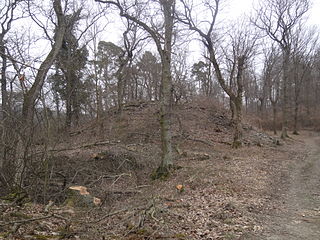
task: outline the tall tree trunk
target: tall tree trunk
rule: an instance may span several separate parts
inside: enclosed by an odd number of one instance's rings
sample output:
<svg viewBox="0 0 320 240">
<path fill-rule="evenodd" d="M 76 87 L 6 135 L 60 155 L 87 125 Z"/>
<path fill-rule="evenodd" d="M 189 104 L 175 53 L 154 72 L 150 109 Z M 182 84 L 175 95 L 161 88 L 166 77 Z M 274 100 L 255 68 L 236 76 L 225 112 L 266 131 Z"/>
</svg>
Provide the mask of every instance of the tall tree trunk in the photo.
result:
<svg viewBox="0 0 320 240">
<path fill-rule="evenodd" d="M 65 73 L 67 87 L 66 85 L 66 93 L 67 91 L 66 98 L 66 120 L 65 125 L 66 129 L 70 129 L 71 128 L 72 120 L 72 86 L 71 77 L 69 72 L 68 69 Z"/>
<path fill-rule="evenodd" d="M 161 175 L 166 175 L 173 164 L 172 156 L 171 135 L 170 127 L 171 125 L 170 121 L 171 115 L 171 101 L 170 103 L 171 95 L 171 79 L 170 66 L 170 62 L 163 65 L 162 72 L 163 70 L 162 79 L 162 96 L 160 102 L 160 117 L 161 137 L 162 146 L 161 144 L 162 153 L 162 160 L 158 172 Z"/>
<path fill-rule="evenodd" d="M 55 99 L 54 99 L 56 110 L 57 117 L 58 123 L 59 127 L 60 125 L 61 118 L 60 113 L 60 100 L 58 96 L 54 96 Z"/>
<path fill-rule="evenodd" d="M 242 128 L 242 99 L 241 97 L 237 97 L 234 102 L 235 110 L 234 128 L 234 132 L 233 145 L 232 143 L 233 148 L 238 148 L 242 146 L 243 129 Z"/>
<path fill-rule="evenodd" d="M 242 146 L 243 129 L 242 126 L 242 111 L 243 89 L 243 77 L 245 61 L 245 56 L 240 56 L 238 57 L 237 70 L 237 78 L 236 76 L 237 84 L 237 95 L 231 99 L 234 101 L 235 115 L 234 136 L 233 143 L 233 148 L 238 148 Z"/>
<path fill-rule="evenodd" d="M 77 126 L 79 125 L 80 115 L 80 111 L 79 92 L 79 80 L 75 72 L 73 70 L 71 76 L 72 88 L 71 95 L 72 113 L 72 117 L 74 125 Z"/>
<path fill-rule="evenodd" d="M 1 72 L 1 97 L 2 99 L 1 106 L 2 112 L 1 110 L 1 115 L 3 122 L 8 116 L 8 102 L 7 83 L 6 73 L 7 65 L 7 60 L 5 47 L 3 42 L 4 41 L 0 39 L 0 53 L 2 61 Z"/>
<path fill-rule="evenodd" d="M 95 1 L 112 4 L 120 10 L 120 16 L 124 17 L 136 23 L 150 34 L 154 41 L 161 58 L 162 69 L 161 84 L 160 121 L 162 150 L 161 159 L 161 163 L 154 177 L 156 178 L 168 175 L 169 171 L 173 164 L 172 153 L 170 125 L 171 109 L 172 80 L 171 71 L 171 66 L 172 44 L 174 22 L 175 6 L 175 0 L 160 0 L 161 9 L 164 16 L 164 36 L 161 36 L 161 33 L 151 27 L 146 23 L 135 17 L 127 13 L 124 7 L 120 3 L 119 1 L 105 1 L 97 0 Z"/>
<path fill-rule="evenodd" d="M 261 119 L 264 119 L 266 116 L 266 99 L 264 95 L 261 99 L 261 103 L 259 111 L 260 111 L 260 115 Z"/>
<path fill-rule="evenodd" d="M 97 109 L 96 108 L 97 113 L 96 117 L 97 117 L 98 130 L 99 131 L 98 134 L 100 134 L 104 131 L 103 116 L 103 111 L 102 94 L 102 88 L 100 86 L 96 85 L 96 93 Z"/>
<path fill-rule="evenodd" d="M 118 77 L 117 88 L 117 96 L 118 94 L 117 98 L 118 112 L 121 116 L 123 108 L 123 81 L 122 76 L 120 76 Z"/>
<path fill-rule="evenodd" d="M 164 15 L 165 37 L 164 49 L 161 52 L 162 71 L 161 84 L 162 82 L 161 89 L 160 112 L 161 141 L 161 146 L 162 152 L 161 159 L 161 163 L 157 171 L 158 176 L 164 176 L 168 174 L 170 169 L 173 164 L 172 148 L 171 135 L 171 104 L 172 86 L 171 63 L 172 45 L 174 10 L 174 0 L 164 1 L 166 0 L 161 0 L 160 3 L 162 4 Z"/>
<path fill-rule="evenodd" d="M 273 131 L 276 136 L 277 132 L 277 124 L 276 120 L 277 116 L 277 110 L 276 103 L 272 102 L 273 118 Z"/>
<path fill-rule="evenodd" d="M 48 72 L 60 50 L 63 40 L 66 28 L 65 16 L 64 16 L 61 5 L 61 0 L 54 0 L 53 5 L 57 18 L 57 24 L 54 42 L 52 48 L 49 53 L 45 59 L 41 64 L 35 78 L 35 80 L 30 89 L 25 93 L 24 98 L 22 110 L 22 117 L 24 124 L 21 130 L 21 133 L 17 148 L 20 153 L 16 163 L 16 167 L 15 182 L 20 186 L 22 182 L 23 178 L 23 174 L 25 167 L 25 161 L 29 151 L 30 145 L 31 144 L 34 132 L 33 125 L 34 113 L 36 101 L 39 95 L 43 85 L 45 79 Z"/>
<path fill-rule="evenodd" d="M 69 68 L 63 70 L 66 80 L 67 86 L 66 111 L 66 121 L 65 125 L 66 129 L 70 129 L 72 125 L 76 126 L 79 124 L 80 112 L 79 96 L 78 92 L 79 86 L 79 81 L 77 75 L 73 69 Z"/>
<path fill-rule="evenodd" d="M 116 74 L 117 78 L 117 102 L 118 112 L 121 116 L 122 113 L 124 96 L 125 81 L 124 76 L 124 72 L 123 74 L 124 69 L 127 64 L 129 60 L 129 57 L 125 58 L 127 59 L 122 59 L 122 61 Z"/>
<path fill-rule="evenodd" d="M 229 102 L 231 114 L 231 125 L 233 125 L 235 120 L 236 114 L 236 110 L 235 103 L 231 98 L 230 96 L 229 98 Z"/>
<path fill-rule="evenodd" d="M 282 96 L 282 100 L 283 98 L 282 105 L 282 129 L 281 138 L 287 138 L 288 136 L 288 132 L 287 134 L 288 128 L 288 117 L 289 113 L 288 108 L 288 102 L 289 98 L 288 93 L 288 88 L 289 68 L 289 64 L 290 54 L 289 50 L 286 50 L 286 48 L 283 52 L 284 56 L 283 57 L 283 74 L 282 91 L 283 89 Z"/>
<path fill-rule="evenodd" d="M 294 117 L 294 127 L 293 134 L 295 135 L 299 135 L 298 130 L 298 116 L 299 106 L 299 102 L 297 98 L 297 95 L 295 101 Z"/>
<path fill-rule="evenodd" d="M 4 125 L 3 131 L 6 131 L 6 127 L 5 124 L 7 118 L 8 110 L 7 108 L 8 104 L 7 82 L 6 75 L 7 64 L 7 60 L 5 52 L 5 47 L 2 39 L 0 39 L 0 53 L 2 61 L 1 72 L 1 96 L 2 100 L 1 105 L 1 119 Z M 5 147 L 6 143 L 6 139 L 4 135 L 4 139 L 2 139 L 4 147 L 3 146 L 2 153 L 3 153 L 1 157 L 0 158 L 0 170 L 3 168 L 5 159 L 6 159 L 6 152 Z"/>
<path fill-rule="evenodd" d="M 1 73 L 1 96 L 2 100 L 1 105 L 1 113 L 0 113 L 3 126 L 1 134 L 0 157 L 0 178 L 2 182 L 9 184 L 12 180 L 11 178 L 12 174 L 10 168 L 10 161 L 9 157 L 10 147 L 12 143 L 13 135 L 9 123 L 9 102 L 7 88 L 7 80 L 6 76 L 7 68 L 7 63 L 6 50 L 2 36 L 0 39 L 0 55 L 2 60 Z"/>
<path fill-rule="evenodd" d="M 310 95 L 312 91 L 311 87 L 312 85 L 309 79 L 306 81 L 305 92 L 306 90 L 305 99 L 306 97 L 305 102 L 306 111 L 307 117 L 306 115 L 307 119 L 307 124 L 310 125 L 311 121 L 311 113 L 310 109 L 311 101 L 311 97 Z M 318 72 L 320 73 L 319 69 Z"/>
</svg>

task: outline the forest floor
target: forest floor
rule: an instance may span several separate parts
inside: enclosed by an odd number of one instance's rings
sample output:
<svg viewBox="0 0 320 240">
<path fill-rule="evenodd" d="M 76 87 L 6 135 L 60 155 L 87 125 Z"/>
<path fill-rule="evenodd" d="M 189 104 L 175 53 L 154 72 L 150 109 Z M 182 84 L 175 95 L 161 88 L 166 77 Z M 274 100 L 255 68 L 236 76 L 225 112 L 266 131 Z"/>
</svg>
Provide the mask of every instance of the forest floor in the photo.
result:
<svg viewBox="0 0 320 240">
<path fill-rule="evenodd" d="M 318 133 L 307 132 L 302 134 L 298 139 L 304 143 L 300 145 L 293 145 L 297 147 L 297 151 L 303 153 L 303 154 L 296 157 L 294 162 L 287 167 L 288 177 L 283 185 L 280 185 L 279 193 L 281 193 L 281 197 L 278 201 L 281 206 L 277 210 L 265 215 L 261 215 L 260 222 L 264 226 L 265 230 L 262 235 L 254 237 L 252 239 L 280 240 L 287 239 L 294 240 L 298 240 L 302 239 L 307 240 L 314 240 L 320 238 L 320 158 L 320 137 Z"/>
<path fill-rule="evenodd" d="M 50 157 L 49 167 L 51 174 L 44 182 L 39 173 L 36 182 L 27 187 L 28 192 L 35 196 L 32 202 L 0 201 L 0 239 L 90 239 L 94 240 L 115 239 L 141 240 L 146 239 L 243 239 L 271 240 L 284 239 L 319 239 L 320 233 L 320 134 L 308 130 L 283 142 L 247 124 L 244 125 L 244 146 L 240 149 L 232 149 L 230 143 L 232 139 L 232 131 L 228 117 L 223 109 L 216 108 L 209 102 L 199 102 L 176 107 L 173 122 L 173 143 L 175 151 L 175 169 L 168 178 L 160 180 L 151 180 L 152 171 L 159 165 L 160 145 L 156 106 L 148 104 L 127 106 L 121 120 L 109 118 L 103 126 L 91 126 L 74 132 L 49 149 Z M 98 207 L 83 207 L 66 205 L 66 187 L 74 185 L 86 186 L 91 194 L 102 199 L 102 205 Z M 104 129 L 102 134 L 100 127 Z"/>
</svg>

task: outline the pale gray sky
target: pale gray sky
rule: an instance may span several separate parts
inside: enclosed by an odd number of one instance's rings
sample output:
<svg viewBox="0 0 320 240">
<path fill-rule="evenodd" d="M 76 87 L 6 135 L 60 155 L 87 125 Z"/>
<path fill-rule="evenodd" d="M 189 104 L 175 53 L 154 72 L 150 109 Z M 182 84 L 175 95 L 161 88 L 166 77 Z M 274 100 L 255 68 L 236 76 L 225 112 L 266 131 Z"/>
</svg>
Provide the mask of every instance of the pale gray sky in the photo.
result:
<svg viewBox="0 0 320 240">
<path fill-rule="evenodd" d="M 253 9 L 253 4 L 258 2 L 260 0 L 227 0 L 223 3 L 227 3 L 226 4 L 223 9 L 223 11 L 219 14 L 219 18 L 224 20 L 232 20 L 244 14 L 250 15 L 250 14 Z M 122 35 L 122 31 L 118 26 L 122 24 L 118 24 L 114 21 L 120 21 L 116 12 L 113 18 L 114 22 L 110 22 L 110 23 L 105 29 L 100 38 L 102 40 L 111 41 L 118 44 Z M 320 0 L 310 0 L 314 2 L 309 13 L 310 18 L 309 19 L 309 24 L 317 25 L 320 29 Z M 190 48 L 191 52 L 189 56 L 191 56 L 191 61 L 196 60 L 199 58 L 201 50 L 201 44 L 198 42 L 194 42 Z M 49 43 L 44 44 L 37 42 L 34 46 L 36 49 L 37 55 L 43 55 L 47 53 Z M 31 26 L 29 24 L 25 25 L 25 20 L 17 21 L 17 25 Z M 42 33 L 42 32 L 35 24 L 31 24 L 35 26 L 31 30 Z"/>
<path fill-rule="evenodd" d="M 254 5 L 257 5 L 260 0 L 227 0 L 224 4 L 219 16 L 218 17 L 223 22 L 228 20 L 233 21 L 240 17 L 244 15 L 250 15 L 254 9 L 253 8 Z M 312 0 L 312 6 L 308 14 L 309 18 L 308 19 L 308 24 L 312 25 L 316 25 L 320 29 L 320 0 Z M 201 54 L 199 54 L 201 51 L 201 45 L 197 42 L 193 42 L 189 48 L 190 52 L 189 57 L 191 56 L 190 62 L 194 62 L 201 58 Z"/>
<path fill-rule="evenodd" d="M 249 15 L 253 5 L 258 3 L 260 1 L 258 0 L 229 0 L 228 7 L 225 8 L 226 12 L 230 12 L 231 13 L 227 15 L 236 17 L 241 15 L 245 13 Z M 310 24 L 314 24 L 320 26 L 320 0 L 311 0 L 312 2 L 312 6 L 309 15 L 310 16 L 309 20 Z"/>
</svg>

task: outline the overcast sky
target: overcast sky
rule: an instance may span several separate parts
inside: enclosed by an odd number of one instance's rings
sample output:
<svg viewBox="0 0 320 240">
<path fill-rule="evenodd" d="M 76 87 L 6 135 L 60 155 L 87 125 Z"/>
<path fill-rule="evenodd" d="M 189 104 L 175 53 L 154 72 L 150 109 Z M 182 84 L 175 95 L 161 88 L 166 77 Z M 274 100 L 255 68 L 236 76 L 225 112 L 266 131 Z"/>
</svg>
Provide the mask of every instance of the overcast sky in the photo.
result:
<svg viewBox="0 0 320 240">
<path fill-rule="evenodd" d="M 257 5 L 260 0 L 227 0 L 227 5 L 224 6 L 222 10 L 219 14 L 218 18 L 225 20 L 229 20 L 231 21 L 236 19 L 244 15 L 250 15 L 254 9 L 253 6 Z M 311 25 L 316 25 L 320 30 L 320 0 L 312 0 L 312 6 L 308 14 L 309 17 L 307 22 Z M 192 63 L 201 58 L 201 44 L 198 42 L 193 42 L 189 48 L 190 52 L 189 57 Z"/>
<path fill-rule="evenodd" d="M 240 16 L 245 14 L 248 15 L 253 11 L 253 4 L 257 4 L 258 0 L 227 0 L 227 5 L 224 6 L 223 11 L 220 12 L 218 18 L 223 21 L 226 20 L 231 20 L 235 19 Z M 107 27 L 102 35 L 100 39 L 107 41 L 111 41 L 117 44 L 120 44 L 120 39 L 122 35 L 122 29 L 119 29 L 119 25 L 112 21 Z M 320 29 L 320 0 L 310 0 L 314 2 L 313 3 L 308 15 L 310 16 L 309 21 L 310 25 L 317 25 Z M 189 57 L 191 56 L 191 61 L 195 61 L 201 57 L 201 45 L 196 40 L 189 48 L 190 52 Z M 36 45 L 36 53 L 46 54 L 48 47 L 49 43 L 47 42 L 44 48 L 38 46 L 38 42 Z M 115 12 L 113 21 L 119 21 L 118 14 L 118 12 Z M 35 30 L 38 30 L 37 26 L 35 26 Z M 19 25 L 22 23 L 20 22 L 17 24 Z"/>
<path fill-rule="evenodd" d="M 254 10 L 253 9 L 253 5 L 260 1 L 258 0 L 228 0 L 230 1 L 228 5 L 225 10 L 231 13 L 227 15 L 236 17 L 240 15 L 245 13 L 250 14 L 250 11 Z M 310 16 L 309 20 L 310 24 L 315 24 L 319 26 L 320 26 L 320 0 L 310 0 L 312 1 L 312 5 L 311 10 L 309 14 Z"/>
</svg>

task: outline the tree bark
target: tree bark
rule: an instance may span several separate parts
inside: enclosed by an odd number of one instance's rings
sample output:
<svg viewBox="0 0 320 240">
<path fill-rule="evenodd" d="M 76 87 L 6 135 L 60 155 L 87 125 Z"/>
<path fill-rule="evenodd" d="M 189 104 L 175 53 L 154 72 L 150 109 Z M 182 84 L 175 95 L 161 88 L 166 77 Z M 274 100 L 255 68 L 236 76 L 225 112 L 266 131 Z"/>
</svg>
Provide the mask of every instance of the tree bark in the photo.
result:
<svg viewBox="0 0 320 240">
<path fill-rule="evenodd" d="M 78 77 L 75 72 L 73 72 L 72 77 L 72 91 L 71 95 L 72 109 L 72 114 L 74 125 L 77 126 L 79 125 L 81 111 L 80 107 L 79 96 L 79 81 Z"/>
<path fill-rule="evenodd" d="M 158 172 L 158 175 L 163 176 L 168 175 L 169 171 L 173 164 L 172 153 L 171 130 L 171 111 L 172 89 L 171 61 L 172 47 L 172 43 L 174 15 L 174 8 L 175 0 L 164 1 L 166 0 L 161 0 L 160 2 L 163 8 L 164 17 L 165 35 L 165 41 L 163 50 L 161 51 L 162 73 L 161 82 L 162 84 L 161 89 L 160 112 L 161 141 L 162 143 L 162 160 L 157 172 Z"/>
<path fill-rule="evenodd" d="M 283 139 L 288 137 L 288 112 L 289 114 L 288 105 L 288 87 L 289 69 L 290 51 L 285 49 L 283 51 L 283 77 L 282 88 L 283 92 L 282 97 L 283 97 L 282 106 L 282 129 L 281 138 L 283 138 Z"/>
<path fill-rule="evenodd" d="M 233 142 L 232 144 L 233 148 L 238 148 L 242 146 L 243 131 L 242 124 L 242 99 L 241 97 L 239 98 L 240 97 L 236 98 L 234 103 L 235 107 L 235 111 L 234 128 L 234 135 Z"/>
<path fill-rule="evenodd" d="M 1 72 L 1 95 L 2 101 L 1 105 L 2 109 L 2 112 L 1 117 L 4 122 L 8 115 L 8 102 L 7 83 L 6 73 L 7 65 L 7 60 L 5 47 L 2 39 L 0 39 L 0 53 L 2 61 Z"/>
<path fill-rule="evenodd" d="M 168 58 L 168 62 L 162 67 L 163 74 L 162 75 L 162 90 L 161 88 L 162 96 L 160 102 L 160 120 L 161 134 L 161 138 L 162 146 L 161 144 L 162 155 L 161 159 L 162 159 L 161 163 L 158 169 L 158 174 L 162 175 L 166 175 L 169 173 L 169 169 L 173 166 L 172 154 L 171 131 L 170 132 L 171 121 L 170 123 L 171 117 L 171 80 L 170 65 L 170 61 Z"/>
<path fill-rule="evenodd" d="M 64 35 L 66 27 L 65 18 L 63 14 L 61 4 L 61 0 L 54 0 L 53 5 L 58 21 L 55 37 L 55 41 L 50 51 L 45 60 L 41 64 L 36 76 L 33 84 L 29 91 L 28 90 L 24 96 L 24 99 L 22 113 L 24 120 L 28 125 L 32 124 L 33 120 L 35 103 L 38 97 L 43 85 L 46 76 L 56 57 L 57 56 L 62 45 Z"/>
<path fill-rule="evenodd" d="M 96 0 L 96 1 L 116 6 L 120 11 L 120 16 L 134 22 L 148 32 L 154 41 L 161 58 L 162 69 L 161 80 L 162 80 L 161 87 L 160 113 L 161 147 L 162 151 L 161 156 L 161 163 L 158 169 L 157 169 L 155 178 L 157 178 L 168 175 L 169 171 L 173 164 L 171 136 L 170 122 L 171 114 L 171 102 L 172 86 L 171 65 L 172 43 L 174 21 L 175 5 L 175 0 L 159 0 L 164 16 L 164 36 L 161 36 L 159 32 L 151 27 L 146 23 L 135 17 L 127 13 L 120 3 L 119 1 Z M 161 44 L 163 40 L 165 44 Z"/>
<path fill-rule="evenodd" d="M 23 128 L 21 129 L 21 133 L 17 148 L 20 155 L 17 160 L 16 167 L 15 182 L 20 186 L 22 182 L 23 178 L 23 174 L 25 167 L 25 159 L 28 154 L 34 131 L 33 126 L 33 122 L 35 106 L 36 101 L 39 95 L 43 85 L 45 79 L 48 72 L 60 50 L 63 40 L 66 28 L 65 16 L 64 16 L 61 5 L 61 0 L 54 0 L 53 5 L 54 10 L 57 17 L 57 24 L 54 42 L 52 48 L 49 53 L 45 59 L 41 64 L 39 69 L 36 75 L 35 80 L 33 84 L 29 90 L 25 93 L 24 98 L 22 110 L 22 117 L 24 124 Z"/>
<path fill-rule="evenodd" d="M 239 56 L 237 60 L 237 78 L 236 76 L 237 84 L 237 94 L 234 98 L 233 103 L 234 101 L 235 113 L 235 119 L 234 134 L 233 145 L 232 143 L 233 148 L 238 148 L 242 146 L 243 129 L 242 126 L 242 110 L 243 90 L 243 76 L 245 64 L 245 59 L 247 58 L 243 55 L 244 56 Z"/>
<path fill-rule="evenodd" d="M 2 100 L 1 105 L 1 118 L 3 125 L 2 142 L 2 146 L 0 160 L 0 170 L 3 174 L 6 172 L 7 160 L 7 148 L 8 132 L 9 128 L 7 122 L 8 124 L 8 117 L 9 109 L 7 87 L 6 68 L 7 70 L 7 58 L 5 53 L 6 51 L 3 39 L 4 38 L 0 36 L 0 53 L 2 61 L 1 72 L 1 96 Z"/>
<path fill-rule="evenodd" d="M 63 73 L 65 73 L 66 81 L 66 119 L 65 126 L 68 131 L 71 127 L 72 121 L 72 103 L 71 105 L 72 99 L 72 82 L 69 71 L 68 70 Z"/>
<path fill-rule="evenodd" d="M 232 97 L 229 97 L 229 102 L 231 114 L 231 123 L 233 126 L 235 119 L 236 113 L 236 109 L 234 101 L 230 98 Z"/>
<path fill-rule="evenodd" d="M 277 126 L 276 122 L 277 114 L 277 109 L 276 104 L 275 102 L 271 102 L 272 106 L 273 114 L 273 131 L 276 136 L 277 132 Z"/>
<path fill-rule="evenodd" d="M 119 68 L 116 73 L 117 79 L 117 98 L 118 112 L 121 116 L 122 113 L 123 107 L 124 94 L 125 82 L 124 75 L 123 70 L 124 72 L 125 67 L 128 63 L 130 58 L 128 56 L 124 59 L 121 59 L 121 62 Z"/>
<path fill-rule="evenodd" d="M 298 118 L 299 104 L 297 98 L 295 101 L 294 117 L 294 125 L 293 134 L 295 135 L 299 135 L 298 130 Z"/>
<path fill-rule="evenodd" d="M 4 183 L 3 186 L 6 185 L 8 190 L 12 185 L 13 182 L 14 168 L 13 169 L 16 152 L 15 150 L 16 142 L 16 138 L 14 130 L 14 124 L 11 118 L 11 109 L 9 97 L 7 89 L 7 81 L 8 53 L 6 47 L 7 38 L 5 39 L 6 34 L 10 31 L 13 22 L 18 19 L 14 12 L 20 1 L 16 0 L 8 2 L 4 2 L 1 7 L 0 38 L 0 47 L 1 69 L 1 105 L 0 120 L 2 123 L 2 127 L 0 143 L 0 179 L 1 183 Z"/>
</svg>

